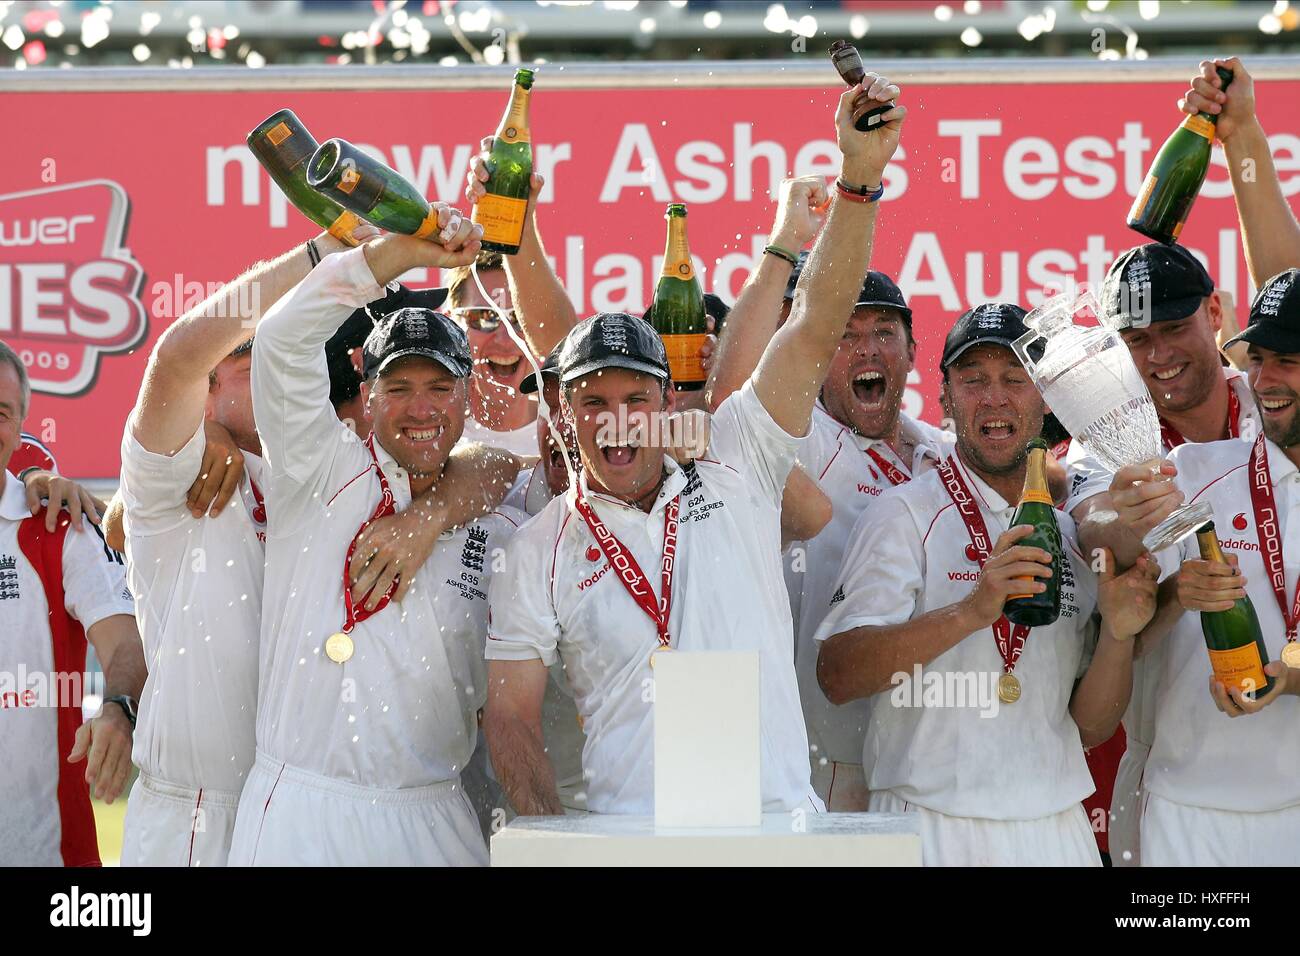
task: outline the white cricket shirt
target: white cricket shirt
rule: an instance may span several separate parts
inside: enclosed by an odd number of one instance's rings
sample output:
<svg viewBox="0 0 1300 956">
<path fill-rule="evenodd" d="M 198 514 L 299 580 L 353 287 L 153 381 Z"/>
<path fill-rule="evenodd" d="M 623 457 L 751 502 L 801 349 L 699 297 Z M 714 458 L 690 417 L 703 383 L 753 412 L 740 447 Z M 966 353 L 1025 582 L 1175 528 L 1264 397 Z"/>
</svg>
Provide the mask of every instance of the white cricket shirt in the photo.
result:
<svg viewBox="0 0 1300 956">
<path fill-rule="evenodd" d="M 943 451 L 943 431 L 900 413 L 901 438 L 915 447 L 910 461 L 902 462 L 885 441 L 860 436 L 833 418 L 819 402 L 813 411 L 811 432 L 799 447 L 798 462 L 817 482 L 833 503 L 833 517 L 820 534 L 807 541 L 795 542 L 787 549 L 785 565 L 796 629 L 795 662 L 814 766 L 822 758 L 851 764 L 859 762 L 870 706 L 866 700 L 835 706 L 826 699 L 816 679 L 817 642 L 813 639 L 830 603 L 850 533 L 860 517 L 893 483 L 867 452 L 874 451 L 904 474 L 915 476 L 932 467 Z"/>
<path fill-rule="evenodd" d="M 268 538 L 256 739 L 259 750 L 294 767 L 374 788 L 410 788 L 455 779 L 468 761 L 476 739 L 477 713 L 487 698 L 483 652 L 489 579 L 522 513 L 497 512 L 441 538 L 400 605 L 394 602 L 355 626 L 353 658 L 340 665 L 325 656 L 323 645 L 345 622 L 343 584 L 345 557 L 354 537 L 381 500 L 380 485 L 367 446 L 338 420 L 329 401 L 324 344 L 354 309 L 382 295 L 360 248 L 327 258 L 266 314 L 254 342 L 252 376 L 254 408 L 269 475 L 267 488 Z M 375 451 L 400 511 L 410 504 L 409 477 L 377 440 Z"/>
<path fill-rule="evenodd" d="M 0 777 L 0 865 L 62 866 L 62 828 L 58 787 L 61 773 L 74 775 L 74 785 L 84 786 L 85 763 L 67 765 L 68 749 L 59 750 L 57 705 L 65 696 L 67 705 L 80 708 L 84 673 L 63 671 L 57 664 L 69 649 L 55 648 L 45 591 L 35 569 L 18 545 L 19 523 L 31 517 L 22 482 L 6 471 L 0 471 L 0 623 L 0 739 L 3 743 L 4 772 Z M 107 617 L 134 612 L 120 556 L 108 549 L 97 529 L 88 520 L 82 530 L 67 529 L 62 551 L 65 609 L 87 630 Z"/>
<path fill-rule="evenodd" d="M 760 654 L 760 746 L 762 799 L 766 811 L 821 807 L 811 791 L 807 745 L 791 648 L 792 619 L 781 574 L 779 503 L 799 439 L 781 430 L 747 384 L 719 407 L 712 420 L 709 456 L 685 471 L 665 455 L 668 476 L 649 514 L 588 489 L 582 476 L 584 495 L 611 532 L 631 551 L 659 594 L 665 505 L 680 492 L 680 516 L 669 630 L 674 647 L 683 650 L 757 650 Z M 655 626 L 624 588 L 574 506 L 574 491 L 553 501 L 520 531 L 508 550 L 506 570 L 493 582 L 491 623 L 487 648 L 488 659 L 563 661 L 586 729 L 583 763 L 588 781 L 588 807 L 595 812 L 641 814 L 653 813 L 653 705 L 647 700 L 652 674 L 648 657 L 658 645 Z"/>
<path fill-rule="evenodd" d="M 1218 711 L 1207 687 L 1212 671 L 1198 612 L 1185 612 L 1164 641 L 1168 645 L 1155 683 L 1154 736 L 1143 782 L 1152 792 L 1177 803 L 1231 811 L 1269 811 L 1300 804 L 1300 698 L 1285 694 L 1257 714 L 1230 718 Z M 1180 446 L 1170 456 L 1180 472 L 1175 480 L 1189 501 L 1209 501 L 1223 552 L 1237 556 L 1271 661 L 1278 658 L 1286 641 L 1285 624 L 1262 559 L 1250 490 L 1250 441 L 1230 440 Z M 1282 542 L 1288 611 L 1300 576 L 1300 471 L 1272 441 L 1266 443 Z M 1180 560 L 1201 557 L 1194 535 L 1180 544 Z"/>
<path fill-rule="evenodd" d="M 265 465 L 258 456 L 245 452 L 245 474 L 237 493 L 219 515 L 194 518 L 186 503 L 186 493 L 200 471 L 206 444 L 203 425 L 172 455 L 149 452 L 137 441 L 128 420 L 121 446 L 121 492 L 124 500 L 127 565 L 148 672 L 134 738 L 132 760 L 142 771 L 176 786 L 238 792 L 254 760 L 254 730 L 263 581 L 265 517 L 251 488 L 254 482 L 265 494 Z"/>
<path fill-rule="evenodd" d="M 1095 642 L 1096 581 L 1086 561 L 1076 552 L 1075 527 L 1067 514 L 1056 514 L 1069 559 L 1061 577 L 1061 615 L 1052 625 L 1030 629 L 1014 671 L 1022 686 L 1022 698 L 985 717 L 980 706 L 925 706 L 896 706 L 889 688 L 873 696 L 862 760 L 871 791 L 890 791 L 910 803 L 950 815 L 1005 820 L 1029 820 L 1056 814 L 1093 792 L 1078 728 L 1067 710 L 1076 679 L 1086 670 Z M 857 627 L 901 624 L 965 598 L 974 590 L 980 571 L 965 523 L 935 470 L 882 495 L 857 523 L 845 554 L 840 581 L 816 638 L 819 642 Z M 969 674 L 989 688 L 1003 666 L 991 625 L 971 634 L 924 666 L 923 674 Z M 980 508 L 991 542 L 1006 531 L 1016 510 L 955 456 L 958 469 Z M 903 680 L 907 701 L 915 701 L 910 673 Z"/>
</svg>

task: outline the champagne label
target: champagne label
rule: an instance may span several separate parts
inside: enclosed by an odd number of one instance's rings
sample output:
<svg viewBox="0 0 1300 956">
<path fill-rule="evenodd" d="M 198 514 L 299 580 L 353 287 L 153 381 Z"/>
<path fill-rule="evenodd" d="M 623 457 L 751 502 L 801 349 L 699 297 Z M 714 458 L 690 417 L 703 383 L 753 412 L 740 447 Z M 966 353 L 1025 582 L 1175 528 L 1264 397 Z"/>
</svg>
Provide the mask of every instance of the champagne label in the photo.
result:
<svg viewBox="0 0 1300 956">
<path fill-rule="evenodd" d="M 1021 503 L 1030 502 L 1040 503 L 1052 506 L 1055 504 L 1049 493 L 1045 491 L 1037 489 L 1030 489 L 1022 492 Z"/>
<path fill-rule="evenodd" d="M 282 121 L 266 133 L 267 137 L 273 146 L 279 147 L 282 142 L 294 134 L 286 122 Z"/>
<path fill-rule="evenodd" d="M 1182 122 L 1181 127 L 1189 130 L 1209 140 L 1213 140 L 1215 132 L 1215 126 L 1213 122 L 1198 115 L 1189 116 Z"/>
<path fill-rule="evenodd" d="M 412 234 L 414 238 L 425 239 L 438 230 L 438 216 L 436 212 L 431 209 L 415 233 Z"/>
<path fill-rule="evenodd" d="M 665 261 L 661 275 L 686 281 L 694 279 L 696 275 L 693 265 L 693 261 L 688 257 L 682 260 L 674 262 Z"/>
<path fill-rule="evenodd" d="M 707 338 L 707 333 L 691 333 L 689 334 L 666 334 L 661 336 L 667 353 L 672 381 L 679 383 L 694 383 L 707 381 L 707 375 L 700 356 L 700 349 Z"/>
<path fill-rule="evenodd" d="M 520 244 L 528 200 L 489 194 L 480 198 L 473 208 L 472 221 L 483 226 L 483 241 L 512 246 Z"/>
<path fill-rule="evenodd" d="M 344 210 L 327 229 L 328 234 L 351 246 L 357 246 L 358 242 L 353 235 L 353 231 L 362 221 L 352 212 Z"/>
<path fill-rule="evenodd" d="M 1260 692 L 1265 688 L 1268 679 L 1264 672 L 1262 663 L 1255 641 L 1239 647 L 1227 650 L 1208 649 L 1214 678 L 1228 688 L 1235 688 L 1243 692 L 1251 691 Z"/>
<path fill-rule="evenodd" d="M 353 167 L 347 167 L 342 172 L 337 187 L 341 191 L 350 195 L 361 181 L 361 174 Z"/>
<path fill-rule="evenodd" d="M 502 142 L 507 144 L 524 143 L 531 143 L 531 138 L 530 131 L 524 126 L 507 125 L 497 133 L 498 137 Z"/>
<path fill-rule="evenodd" d="M 1135 221 L 1141 219 L 1153 190 L 1159 181 L 1155 175 L 1148 175 L 1145 180 L 1141 189 L 1131 208 L 1128 218 Z"/>
</svg>

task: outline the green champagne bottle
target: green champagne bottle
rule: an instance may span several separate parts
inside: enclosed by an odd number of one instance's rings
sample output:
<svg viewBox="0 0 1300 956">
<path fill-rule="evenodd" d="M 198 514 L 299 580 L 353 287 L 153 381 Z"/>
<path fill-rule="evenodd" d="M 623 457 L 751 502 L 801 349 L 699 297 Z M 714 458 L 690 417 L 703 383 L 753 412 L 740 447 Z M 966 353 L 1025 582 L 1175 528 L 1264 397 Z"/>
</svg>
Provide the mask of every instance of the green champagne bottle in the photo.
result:
<svg viewBox="0 0 1300 956">
<path fill-rule="evenodd" d="M 318 147 L 316 140 L 291 110 L 283 109 L 274 113 L 247 135 L 247 143 L 256 158 L 291 203 L 309 219 L 343 242 L 355 246 L 357 242 L 352 233 L 360 221 L 356 215 L 310 187 L 306 175 L 307 164 Z"/>
<path fill-rule="evenodd" d="M 389 232 L 412 235 L 418 238 L 428 238 L 438 230 L 437 214 L 415 186 L 395 171 L 345 140 L 333 138 L 320 145 L 308 163 L 307 182 L 315 190 L 371 223 Z"/>
<path fill-rule="evenodd" d="M 676 202 L 668 206 L 665 217 L 668 223 L 666 246 L 662 272 L 656 287 L 649 318 L 653 326 L 664 341 L 672 379 L 677 389 L 688 391 L 702 389 L 707 379 L 698 351 L 708 335 L 707 316 L 702 291 L 694 269 L 686 234 L 687 206 Z"/>
<path fill-rule="evenodd" d="M 489 174 L 485 195 L 473 206 L 472 221 L 484 226 L 483 249 L 513 256 L 519 250 L 530 194 L 530 183 L 533 167 L 530 132 L 528 122 L 530 92 L 534 81 L 534 72 L 528 69 L 518 69 L 516 73 L 512 93 L 505 113 L 497 129 L 486 163 Z"/>
<path fill-rule="evenodd" d="M 1161 147 L 1128 214 L 1127 226 L 1155 241 L 1170 245 L 1176 242 L 1207 174 L 1215 131 L 1217 116 L 1201 111 L 1198 115 L 1186 117 Z M 1225 92 L 1232 79 L 1231 70 L 1215 67 Z"/>
<path fill-rule="evenodd" d="M 1201 613 L 1201 624 L 1215 679 L 1228 687 L 1262 696 L 1273 688 L 1274 681 L 1263 672 L 1269 659 L 1255 610 L 1248 596 L 1237 600 L 1231 610 Z M 1213 522 L 1208 522 L 1196 531 L 1202 560 L 1228 564 L 1222 553 Z"/>
<path fill-rule="evenodd" d="M 1037 581 L 1046 585 L 1044 592 L 1009 596 L 1004 605 L 1004 615 L 1014 624 L 1035 627 L 1049 625 L 1057 620 L 1060 610 L 1060 588 L 1063 563 L 1065 559 L 1060 532 L 1046 474 L 1047 444 L 1041 437 L 1028 442 L 1028 461 L 1023 491 L 1011 525 L 1032 525 L 1035 531 L 1017 543 L 1024 546 L 1040 548 L 1052 556 L 1050 578 L 1023 578 L 1026 582 Z"/>
</svg>

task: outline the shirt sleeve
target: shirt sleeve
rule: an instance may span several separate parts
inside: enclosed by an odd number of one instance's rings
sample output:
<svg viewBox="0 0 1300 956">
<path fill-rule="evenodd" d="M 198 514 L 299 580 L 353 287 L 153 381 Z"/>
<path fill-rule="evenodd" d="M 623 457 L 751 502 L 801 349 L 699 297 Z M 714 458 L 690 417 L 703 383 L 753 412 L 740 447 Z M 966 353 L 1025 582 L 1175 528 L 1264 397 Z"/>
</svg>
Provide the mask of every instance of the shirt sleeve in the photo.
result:
<svg viewBox="0 0 1300 956">
<path fill-rule="evenodd" d="M 1084 445 L 1076 439 L 1072 441 L 1065 459 L 1068 487 L 1064 511 L 1072 513 L 1077 505 L 1101 493 L 1108 492 L 1113 476 L 1096 458 L 1088 453 Z"/>
<path fill-rule="evenodd" d="M 204 427 L 201 423 L 192 437 L 173 455 L 152 452 L 144 448 L 133 434 L 132 420 L 128 419 L 121 446 L 121 488 L 128 534 L 150 535 L 168 532 L 185 521 L 193 519 L 186 503 L 188 490 L 201 471 L 206 442 Z"/>
<path fill-rule="evenodd" d="M 851 533 L 827 612 L 813 639 L 820 643 L 834 635 L 860 627 L 897 625 L 911 620 L 920 608 L 925 574 L 922 542 L 905 502 L 894 492 L 887 492 L 860 515 Z"/>
<path fill-rule="evenodd" d="M 504 569 L 493 574 L 489 587 L 488 631 L 485 656 L 489 660 L 541 660 L 548 668 L 556 662 L 561 631 L 551 595 L 551 562 L 556 544 L 555 536 L 546 532 L 554 525 L 548 512 L 546 518 L 539 516 L 514 535 L 506 546 L 504 557 Z"/>
<path fill-rule="evenodd" d="M 753 391 L 752 382 L 747 381 L 742 388 L 727 398 L 716 410 L 711 423 L 710 446 L 708 455 L 743 472 L 755 482 L 763 497 L 779 505 L 785 484 L 794 465 L 797 453 L 806 436 L 791 436 L 776 423 Z"/>
<path fill-rule="evenodd" d="M 126 583 L 125 568 L 122 556 L 108 547 L 97 527 L 86 521 L 84 530 L 68 529 L 63 542 L 63 577 L 66 611 L 87 630 L 103 619 L 120 614 L 135 615 L 134 603 Z"/>
<path fill-rule="evenodd" d="M 351 432 L 338 418 L 329 400 L 329 375 L 323 347 L 354 310 L 384 295 L 365 259 L 362 247 L 327 257 L 271 309 L 258 326 L 254 340 L 252 364 L 252 394 L 254 414 L 265 458 L 272 473 L 272 487 L 287 485 L 306 490 L 323 480 L 340 448 L 351 438 Z M 271 523 L 278 534 L 295 519 L 294 510 L 307 507 L 311 494 L 277 494 L 274 508 L 269 509 Z"/>
</svg>

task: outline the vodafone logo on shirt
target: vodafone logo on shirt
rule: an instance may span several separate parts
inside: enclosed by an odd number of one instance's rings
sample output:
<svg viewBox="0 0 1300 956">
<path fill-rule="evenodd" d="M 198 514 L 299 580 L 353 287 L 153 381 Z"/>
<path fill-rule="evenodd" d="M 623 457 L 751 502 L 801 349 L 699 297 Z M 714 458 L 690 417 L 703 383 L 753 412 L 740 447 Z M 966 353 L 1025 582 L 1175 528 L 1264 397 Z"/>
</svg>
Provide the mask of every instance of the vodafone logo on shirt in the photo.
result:
<svg viewBox="0 0 1300 956">
<path fill-rule="evenodd" d="M 142 342 L 147 330 L 146 311 L 139 297 L 144 273 L 123 245 L 129 202 L 122 186 L 104 179 L 0 195 L 0 335 L 26 363 L 34 391 L 67 396 L 85 393 L 95 381 L 100 354 L 126 351 Z"/>
</svg>

